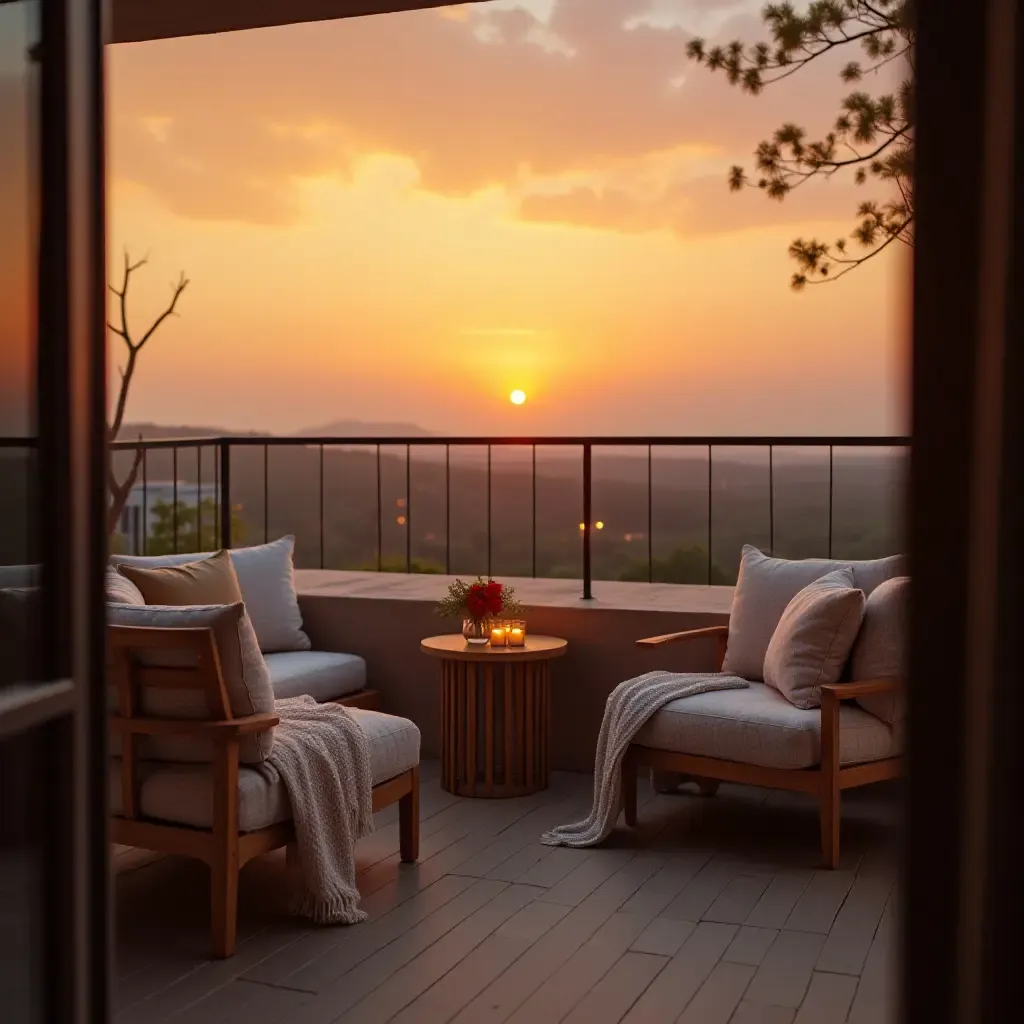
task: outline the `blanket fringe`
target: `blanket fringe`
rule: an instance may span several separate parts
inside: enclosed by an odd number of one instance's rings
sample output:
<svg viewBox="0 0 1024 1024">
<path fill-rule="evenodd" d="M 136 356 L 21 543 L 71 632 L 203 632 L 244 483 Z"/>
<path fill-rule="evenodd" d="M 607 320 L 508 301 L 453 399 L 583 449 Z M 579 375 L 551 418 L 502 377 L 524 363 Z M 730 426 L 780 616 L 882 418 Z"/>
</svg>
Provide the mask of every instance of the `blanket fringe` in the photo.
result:
<svg viewBox="0 0 1024 1024">
<path fill-rule="evenodd" d="M 319 925 L 350 925 L 360 923 L 367 919 L 367 913 L 359 908 L 358 899 L 354 901 L 342 893 L 329 897 L 322 897 L 303 889 L 293 897 L 290 906 L 291 913 L 308 919 Z"/>
</svg>

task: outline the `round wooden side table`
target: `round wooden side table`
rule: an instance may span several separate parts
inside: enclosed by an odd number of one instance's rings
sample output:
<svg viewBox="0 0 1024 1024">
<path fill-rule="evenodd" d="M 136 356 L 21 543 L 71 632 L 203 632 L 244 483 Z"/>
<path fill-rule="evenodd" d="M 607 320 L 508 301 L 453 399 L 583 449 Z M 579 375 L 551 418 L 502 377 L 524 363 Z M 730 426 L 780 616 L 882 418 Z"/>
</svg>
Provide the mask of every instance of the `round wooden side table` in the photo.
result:
<svg viewBox="0 0 1024 1024">
<path fill-rule="evenodd" d="M 455 794 L 470 797 L 502 798 L 531 794 L 547 788 L 549 781 L 548 753 L 550 706 L 550 661 L 565 654 L 568 642 L 561 638 L 528 635 L 525 647 L 470 647 L 461 635 L 444 635 L 423 639 L 420 650 L 442 660 L 442 787 Z"/>
</svg>

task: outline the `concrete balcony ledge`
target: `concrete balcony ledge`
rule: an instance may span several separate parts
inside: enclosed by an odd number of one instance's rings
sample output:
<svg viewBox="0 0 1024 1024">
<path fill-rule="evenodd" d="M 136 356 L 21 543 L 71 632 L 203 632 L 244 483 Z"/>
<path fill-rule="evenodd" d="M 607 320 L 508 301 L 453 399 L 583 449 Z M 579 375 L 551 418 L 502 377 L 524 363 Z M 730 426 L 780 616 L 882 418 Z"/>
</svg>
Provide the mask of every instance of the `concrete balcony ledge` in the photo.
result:
<svg viewBox="0 0 1024 1024">
<path fill-rule="evenodd" d="M 503 577 L 501 581 L 514 587 L 518 598 L 528 608 L 569 608 L 699 614 L 729 614 L 734 587 L 605 581 L 595 581 L 592 586 L 593 600 L 582 600 L 582 580 Z M 301 595 L 436 602 L 456 576 L 324 570 L 295 570 L 296 585 Z"/>
<path fill-rule="evenodd" d="M 517 589 L 529 632 L 564 637 L 569 643 L 567 654 L 552 668 L 552 768 L 573 771 L 591 771 L 597 736 L 607 695 L 620 682 L 652 670 L 707 671 L 711 667 L 715 642 L 708 640 L 651 650 L 636 647 L 635 641 L 642 637 L 727 622 L 734 588 L 611 582 L 594 582 L 594 601 L 581 600 L 582 584 L 577 580 L 541 580 L 501 577 Z M 315 649 L 357 654 L 367 661 L 368 685 L 381 692 L 382 710 L 412 719 L 421 728 L 424 756 L 437 756 L 440 748 L 439 664 L 421 653 L 420 640 L 427 636 L 458 631 L 460 623 L 439 619 L 432 609 L 454 577 L 326 570 L 296 570 L 296 581 L 304 624 Z"/>
</svg>

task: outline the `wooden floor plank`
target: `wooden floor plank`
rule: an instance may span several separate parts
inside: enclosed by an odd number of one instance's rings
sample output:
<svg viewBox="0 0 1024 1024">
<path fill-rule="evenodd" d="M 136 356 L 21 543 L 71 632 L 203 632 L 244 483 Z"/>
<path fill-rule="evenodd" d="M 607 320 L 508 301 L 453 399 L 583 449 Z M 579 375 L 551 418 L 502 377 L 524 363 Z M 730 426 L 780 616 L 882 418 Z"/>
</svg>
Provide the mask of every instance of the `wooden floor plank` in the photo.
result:
<svg viewBox="0 0 1024 1024">
<path fill-rule="evenodd" d="M 846 975 L 815 972 L 813 976 L 807 993 L 796 1016 L 795 1024 L 845 1024 L 858 982 L 857 978 Z"/>
<path fill-rule="evenodd" d="M 694 923 L 659 917 L 651 922 L 632 944 L 631 949 L 637 952 L 670 957 L 675 955 L 696 927 Z"/>
<path fill-rule="evenodd" d="M 738 872 L 736 863 L 718 859 L 712 859 L 702 868 L 663 912 L 664 916 L 691 921 L 700 921 L 718 897 Z"/>
<path fill-rule="evenodd" d="M 817 964 L 819 971 L 859 976 L 863 967 L 895 880 L 892 873 L 879 874 L 862 874 L 857 877 L 832 925 Z"/>
<path fill-rule="evenodd" d="M 735 938 L 725 953 L 723 959 L 733 962 L 755 966 L 759 966 L 778 934 L 778 929 L 762 928 L 744 925 L 739 930 Z"/>
<path fill-rule="evenodd" d="M 484 876 L 491 879 L 513 882 L 524 875 L 540 862 L 551 855 L 555 848 L 546 846 L 536 842 L 518 846 L 519 850 L 491 869 Z M 519 844 L 519 840 L 513 838 L 512 842 Z"/>
<path fill-rule="evenodd" d="M 825 937 L 815 932 L 783 931 L 778 934 L 759 966 L 745 997 L 753 1002 L 764 1003 L 797 1009 L 803 1000 L 808 988 Z"/>
<path fill-rule="evenodd" d="M 322 982 L 324 970 L 331 981 L 414 926 L 474 884 L 474 879 L 447 875 L 412 895 L 406 901 L 398 902 L 398 885 L 377 893 L 362 902 L 362 907 L 370 916 L 358 929 L 319 929 L 309 932 L 300 940 L 287 946 L 248 970 L 244 976 L 249 980 L 269 984 L 281 984 L 315 991 Z M 324 958 L 329 958 L 329 966 L 323 967 Z"/>
<path fill-rule="evenodd" d="M 730 1024 L 793 1024 L 796 1013 L 795 1009 L 755 1003 L 744 999 L 739 1005 L 735 1013 L 731 1019 Z"/>
<path fill-rule="evenodd" d="M 566 874 L 564 878 L 550 888 L 540 898 L 544 900 L 571 906 L 577 905 L 593 893 L 608 879 L 635 857 L 635 852 L 628 850 L 611 850 L 603 848 L 597 848 L 590 851 L 590 856 Z"/>
<path fill-rule="evenodd" d="M 827 935 L 856 878 L 855 872 L 839 870 L 833 871 L 824 870 L 816 872 L 787 919 L 784 927 L 789 930 L 816 932 Z"/>
<path fill-rule="evenodd" d="M 616 913 L 605 922 L 582 947 L 557 970 L 509 1019 L 509 1024 L 556 1024 L 577 1006 L 614 966 L 644 929 L 648 921 L 636 915 Z"/>
<path fill-rule="evenodd" d="M 784 927 L 788 918 L 814 876 L 814 872 L 807 870 L 791 870 L 776 873 L 768 887 L 748 916 L 745 923 L 752 926 L 767 928 L 780 929 Z"/>
<path fill-rule="evenodd" d="M 632 952 L 626 952 L 564 1019 L 566 1024 L 617 1024 L 628 1011 L 668 961 L 668 957 Z"/>
<path fill-rule="evenodd" d="M 303 1021 L 331 1021 L 387 980 L 394 973 L 431 946 L 507 888 L 507 883 L 480 880 L 366 958 L 359 958 L 350 954 L 338 959 L 326 956 L 293 977 L 296 987 L 317 992 L 322 997 L 314 1003 L 310 1015 L 299 1017 Z M 322 1011 L 332 1006 L 336 1009 L 333 1015 Z"/>
<path fill-rule="evenodd" d="M 395 1024 L 440 1024 L 450 1020 L 547 932 L 571 911 L 569 907 L 534 900 L 503 924 L 467 957 L 409 1005 L 395 1020 Z"/>
<path fill-rule="evenodd" d="M 628 1024 L 668 1024 L 677 1020 L 713 970 L 734 937 L 737 930 L 735 926 L 710 922 L 701 922 L 680 949 L 643 993 L 623 1020 Z"/>
<path fill-rule="evenodd" d="M 615 912 L 616 908 L 612 901 L 603 898 L 591 897 L 572 910 L 466 1007 L 454 1020 L 459 1024 L 494 1024 L 506 1020 L 592 936 Z"/>
<path fill-rule="evenodd" d="M 468 956 L 498 928 L 537 896 L 537 891 L 530 886 L 513 885 L 498 894 L 437 941 L 391 974 L 345 1013 L 335 1019 L 341 1024 L 385 1024 Z"/>
<path fill-rule="evenodd" d="M 757 874 L 740 874 L 733 878 L 710 906 L 703 916 L 704 920 L 740 924 L 745 922 L 773 879 L 773 875 Z"/>
<path fill-rule="evenodd" d="M 677 1024 L 728 1024 L 741 1000 L 756 970 L 753 966 L 724 961 L 717 964 L 678 1020 Z"/>
<path fill-rule="evenodd" d="M 562 847 L 552 847 L 548 856 L 541 859 L 516 880 L 523 884 L 529 884 L 547 888 L 554 887 L 570 874 L 583 866 L 593 855 L 593 850 Z"/>
<path fill-rule="evenodd" d="M 849 1024 L 888 1024 L 896 1020 L 898 964 L 896 944 L 894 902 L 891 898 L 868 953 L 849 1015 Z"/>
</svg>

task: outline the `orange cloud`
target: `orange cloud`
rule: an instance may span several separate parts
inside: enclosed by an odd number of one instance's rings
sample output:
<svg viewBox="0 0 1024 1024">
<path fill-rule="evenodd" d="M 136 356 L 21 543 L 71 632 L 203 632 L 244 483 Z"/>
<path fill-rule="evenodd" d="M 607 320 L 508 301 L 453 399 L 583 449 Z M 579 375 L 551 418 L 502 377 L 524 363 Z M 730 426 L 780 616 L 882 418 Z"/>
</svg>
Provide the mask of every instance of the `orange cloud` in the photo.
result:
<svg viewBox="0 0 1024 1024">
<path fill-rule="evenodd" d="M 145 185 L 180 216 L 284 224 L 301 216 L 297 181 L 326 174 L 348 178 L 357 155 L 375 152 L 403 154 L 417 163 L 422 189 L 461 197 L 494 185 L 527 197 L 537 180 L 573 173 L 598 173 L 685 144 L 700 144 L 720 154 L 722 164 L 743 159 L 774 126 L 798 110 L 813 126 L 826 127 L 840 88 L 832 66 L 782 84 L 760 98 L 749 98 L 685 59 L 687 16 L 699 29 L 709 18 L 708 0 L 663 3 L 652 10 L 649 0 L 558 0 L 547 22 L 528 10 L 475 5 L 446 18 L 428 11 L 115 47 L 112 54 L 113 166 L 115 176 Z M 723 10 L 740 12 L 719 29 L 722 37 L 760 37 L 760 23 L 735 2 Z M 533 196 L 523 206 L 534 215 L 560 204 Z M 654 214 L 652 204 L 646 210 L 600 220 L 608 225 Z M 626 201 L 606 196 L 598 204 L 605 208 Z M 768 220 L 789 216 L 789 207 L 780 207 Z M 303 134 L 302 127 L 320 125 L 321 133 Z M 576 196 L 580 210 L 594 201 Z"/>
</svg>

